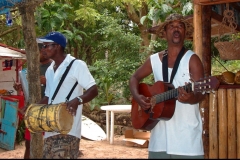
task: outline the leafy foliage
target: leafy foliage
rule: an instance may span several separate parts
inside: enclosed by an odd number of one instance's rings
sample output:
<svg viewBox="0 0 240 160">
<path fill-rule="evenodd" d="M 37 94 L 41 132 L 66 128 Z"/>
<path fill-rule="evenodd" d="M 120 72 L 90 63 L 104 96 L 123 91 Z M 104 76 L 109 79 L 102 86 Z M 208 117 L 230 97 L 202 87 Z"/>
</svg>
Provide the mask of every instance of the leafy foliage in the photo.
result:
<svg viewBox="0 0 240 160">
<path fill-rule="evenodd" d="M 106 58 L 112 61 L 118 60 L 118 59 L 126 57 L 133 58 L 137 55 L 138 55 L 139 48 L 140 46 L 139 45 L 141 41 L 140 37 L 129 31 L 131 30 L 125 30 L 123 25 L 119 25 L 117 20 L 116 20 L 112 17 L 106 16 L 108 15 L 104 15 L 100 18 L 103 20 L 99 23 L 99 28 L 100 29 L 96 30 L 96 34 L 101 35 L 103 40 L 99 41 L 98 50 L 100 50 L 102 55 L 104 54 Z"/>
<path fill-rule="evenodd" d="M 67 4 L 53 3 L 47 4 L 49 3 L 45 3 L 44 6 L 45 7 L 39 7 L 36 13 L 36 17 L 38 28 L 39 30 L 44 31 L 47 33 L 51 31 L 59 30 L 61 27 L 66 25 L 67 20 L 71 20 L 71 17 L 73 17 L 72 12 L 72 8 L 71 6 Z"/>
<path fill-rule="evenodd" d="M 157 0 L 159 1 L 153 0 L 149 0 L 148 7 L 149 5 L 149 11 L 147 15 L 142 17 L 141 18 L 141 22 L 143 25 L 144 20 L 149 19 L 152 21 L 158 22 L 158 21 L 162 22 L 165 20 L 166 16 L 172 13 L 180 13 L 185 16 L 186 15 L 194 14 L 193 13 L 193 5 L 191 0 Z"/>
<path fill-rule="evenodd" d="M 99 94 L 97 98 L 96 97 L 94 102 L 98 101 L 94 105 L 91 102 L 91 108 L 98 107 L 102 105 L 117 104 L 121 103 L 122 104 L 128 104 L 130 99 L 130 93 L 128 87 L 128 82 L 131 75 L 136 69 L 139 65 L 139 63 L 137 62 L 133 62 L 132 60 L 128 59 L 122 59 L 115 62 L 113 63 L 106 60 L 99 60 L 95 62 L 93 66 L 89 66 L 89 68 L 91 72 L 94 76 L 99 90 Z"/>
<path fill-rule="evenodd" d="M 18 144 L 22 144 L 20 143 L 25 140 L 24 136 L 26 135 L 24 135 L 25 131 L 25 125 L 24 120 L 20 120 L 19 123 L 19 125 L 17 129 L 16 136 L 16 141 Z"/>
<path fill-rule="evenodd" d="M 102 39 L 99 43 L 98 48 L 100 52 L 96 54 L 97 59 L 93 65 L 88 67 L 96 80 L 98 86 L 99 92 L 98 97 L 93 100 L 90 105 L 92 109 L 97 106 L 98 108 L 102 105 L 111 104 L 125 103 L 129 103 L 130 91 L 129 92 L 128 82 L 131 75 L 136 69 L 140 64 L 138 50 L 139 52 L 139 44 L 141 40 L 139 37 L 134 34 L 131 34 L 130 31 L 126 32 L 124 28 L 119 25 L 118 22 L 111 17 L 103 15 L 99 24 L 99 29 L 95 33 L 102 36 Z"/>
<path fill-rule="evenodd" d="M 97 10 L 94 9 L 94 8 L 83 5 L 82 6 L 81 4 L 79 9 L 75 11 L 76 15 L 75 21 L 76 20 L 80 20 L 79 19 L 84 22 L 83 25 L 84 23 L 83 27 L 92 26 L 90 25 L 96 26 L 96 21 L 99 20 L 100 15 Z"/>
</svg>

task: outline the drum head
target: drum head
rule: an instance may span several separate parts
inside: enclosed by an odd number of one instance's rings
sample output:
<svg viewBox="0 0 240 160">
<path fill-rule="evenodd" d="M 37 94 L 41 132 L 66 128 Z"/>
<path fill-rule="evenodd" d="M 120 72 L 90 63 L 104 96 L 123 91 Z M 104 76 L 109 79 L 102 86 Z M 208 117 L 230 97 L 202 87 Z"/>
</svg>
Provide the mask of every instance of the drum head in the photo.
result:
<svg viewBox="0 0 240 160">
<path fill-rule="evenodd" d="M 71 130 L 73 122 L 73 117 L 66 109 L 66 105 L 62 104 L 61 107 L 61 109 L 59 111 L 59 125 L 61 129 L 60 128 L 60 133 L 65 134 L 67 131 L 67 133 Z"/>
</svg>

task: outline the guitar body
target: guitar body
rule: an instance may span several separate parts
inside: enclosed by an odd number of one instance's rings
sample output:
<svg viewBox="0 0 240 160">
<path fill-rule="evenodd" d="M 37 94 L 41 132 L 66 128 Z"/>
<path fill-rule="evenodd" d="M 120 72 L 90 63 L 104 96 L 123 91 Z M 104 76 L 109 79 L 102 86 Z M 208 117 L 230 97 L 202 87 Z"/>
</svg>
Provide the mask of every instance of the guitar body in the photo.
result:
<svg viewBox="0 0 240 160">
<path fill-rule="evenodd" d="M 175 98 L 173 99 L 167 100 L 163 102 L 157 103 L 156 104 L 153 108 L 153 112 L 152 114 L 148 113 L 151 111 L 146 111 L 142 109 L 134 99 L 132 99 L 132 103 L 131 116 L 132 124 L 135 129 L 150 130 L 154 128 L 157 123 L 161 120 L 169 120 L 173 116 L 175 109 L 176 100 Z M 153 84 L 155 85 L 149 85 L 144 83 L 140 83 L 139 86 L 139 93 L 147 97 L 151 97 L 158 94 L 163 93 L 168 90 L 168 87 L 175 88 L 170 84 L 160 81 L 157 82 Z"/>
</svg>

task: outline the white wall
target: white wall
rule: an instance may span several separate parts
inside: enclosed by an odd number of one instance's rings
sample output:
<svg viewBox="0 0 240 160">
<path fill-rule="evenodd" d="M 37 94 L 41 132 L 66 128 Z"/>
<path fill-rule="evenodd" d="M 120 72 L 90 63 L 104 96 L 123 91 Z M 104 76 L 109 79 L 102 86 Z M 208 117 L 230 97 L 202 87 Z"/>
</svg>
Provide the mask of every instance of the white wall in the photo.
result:
<svg viewBox="0 0 240 160">
<path fill-rule="evenodd" d="M 1 58 L 0 61 L 0 90 L 4 89 L 9 91 L 10 90 L 14 91 L 13 94 L 13 95 L 17 95 L 17 93 L 14 89 L 13 86 L 14 82 L 13 81 L 17 82 L 16 81 L 16 60 L 13 60 L 13 64 L 11 68 L 11 70 L 6 70 L 4 71 L 2 70 L 7 68 L 3 66 L 3 62 L 5 62 L 5 60 L 11 60 L 11 58 Z"/>
</svg>

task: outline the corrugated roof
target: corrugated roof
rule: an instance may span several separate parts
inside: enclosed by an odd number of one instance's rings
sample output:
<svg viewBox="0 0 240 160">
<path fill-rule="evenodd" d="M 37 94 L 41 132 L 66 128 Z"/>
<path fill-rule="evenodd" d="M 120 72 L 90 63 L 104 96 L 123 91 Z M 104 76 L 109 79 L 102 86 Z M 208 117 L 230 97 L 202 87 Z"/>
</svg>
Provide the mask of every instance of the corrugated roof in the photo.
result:
<svg viewBox="0 0 240 160">
<path fill-rule="evenodd" d="M 0 57 L 10 57 L 14 59 L 26 59 L 26 55 L 24 50 L 19 49 L 8 46 L 4 44 L 1 44 L 0 42 Z"/>
</svg>

